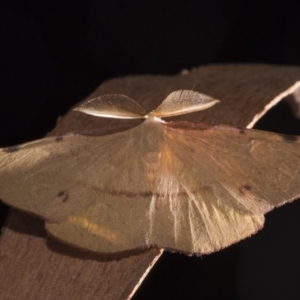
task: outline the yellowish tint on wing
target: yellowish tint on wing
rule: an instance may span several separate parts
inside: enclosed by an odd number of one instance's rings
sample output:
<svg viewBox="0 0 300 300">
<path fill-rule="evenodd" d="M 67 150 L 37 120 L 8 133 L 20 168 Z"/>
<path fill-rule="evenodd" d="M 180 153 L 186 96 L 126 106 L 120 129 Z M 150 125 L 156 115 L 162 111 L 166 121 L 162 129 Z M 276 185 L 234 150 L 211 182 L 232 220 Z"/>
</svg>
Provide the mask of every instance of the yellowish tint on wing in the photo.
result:
<svg viewBox="0 0 300 300">
<path fill-rule="evenodd" d="M 221 199 L 216 196 L 213 182 L 210 182 L 211 176 L 207 176 L 206 169 L 202 168 L 201 163 L 203 158 L 198 160 L 192 153 L 187 153 L 191 159 L 190 161 L 186 159 L 181 160 L 182 156 L 177 155 L 176 149 L 180 143 L 180 136 L 169 136 L 170 132 L 166 129 L 165 143 L 161 149 L 161 161 L 153 196 L 151 200 L 149 213 L 150 225 L 147 242 L 162 248 L 181 251 L 186 253 L 197 254 L 202 254 L 209 253 L 228 246 L 255 233 L 263 226 L 264 220 L 264 216 L 261 214 L 256 215 L 251 212 L 239 211 L 235 205 L 230 206 L 230 202 L 235 199 Z M 194 174 L 193 170 L 197 170 L 198 174 Z"/>
<path fill-rule="evenodd" d="M 222 205 L 218 205 L 218 201 L 211 192 L 203 190 L 191 195 L 179 195 L 176 199 L 177 203 L 176 210 L 172 211 L 167 203 L 163 201 L 157 201 L 154 216 L 154 225 L 152 229 L 152 243 L 162 248 L 169 250 L 175 250 L 186 253 L 193 254 L 205 254 L 213 252 L 226 247 L 240 240 L 250 236 L 263 227 L 264 219 L 263 215 L 244 214 L 239 212 L 234 209 L 225 210 Z"/>
<path fill-rule="evenodd" d="M 149 225 L 147 221 L 148 205 L 150 200 L 149 196 L 142 197 L 137 195 L 135 196 L 114 196 L 109 193 L 95 193 L 88 196 L 94 200 L 92 205 L 83 210 L 72 215 L 67 219 L 60 223 L 54 223 L 46 222 L 46 229 L 52 235 L 63 241 L 81 248 L 101 253 L 112 253 L 134 249 L 147 247 L 145 238 Z"/>
</svg>

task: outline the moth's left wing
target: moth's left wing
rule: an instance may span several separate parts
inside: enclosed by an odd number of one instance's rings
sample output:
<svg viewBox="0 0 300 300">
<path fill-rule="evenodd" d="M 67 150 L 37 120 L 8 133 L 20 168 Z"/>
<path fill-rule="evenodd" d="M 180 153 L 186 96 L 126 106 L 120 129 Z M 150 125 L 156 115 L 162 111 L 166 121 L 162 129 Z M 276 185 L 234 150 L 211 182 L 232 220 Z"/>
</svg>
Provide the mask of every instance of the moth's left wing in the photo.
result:
<svg viewBox="0 0 300 300">
<path fill-rule="evenodd" d="M 79 134 L 69 134 L 64 136 L 47 138 L 17 146 L 0 149 L 0 199 L 8 205 L 34 214 L 46 219 L 46 228 L 52 235 L 65 242 L 81 248 L 98 252 L 109 253 L 148 247 L 146 236 L 149 226 L 148 212 L 152 193 L 149 186 L 149 177 L 145 169 L 144 161 L 150 150 L 147 146 L 147 139 L 145 135 L 156 145 L 158 136 L 152 131 L 147 130 L 143 124 L 126 131 L 104 136 L 87 136 Z"/>
<path fill-rule="evenodd" d="M 43 139 L 17 146 L 0 149 L 0 199 L 11 206 L 34 214 L 53 222 L 61 222 L 73 213 L 83 210 L 86 206 L 93 206 L 96 200 L 101 201 L 107 192 L 117 193 L 119 189 L 128 190 L 136 189 L 140 193 L 148 191 L 148 185 L 141 160 L 138 154 L 131 153 L 135 146 L 134 133 L 134 129 L 110 135 L 100 136 L 87 136 L 79 134 L 70 134 L 59 137 L 52 137 Z M 97 200 L 93 197 L 95 193 L 99 194 Z M 131 173 L 132 168 L 136 171 Z"/>
</svg>

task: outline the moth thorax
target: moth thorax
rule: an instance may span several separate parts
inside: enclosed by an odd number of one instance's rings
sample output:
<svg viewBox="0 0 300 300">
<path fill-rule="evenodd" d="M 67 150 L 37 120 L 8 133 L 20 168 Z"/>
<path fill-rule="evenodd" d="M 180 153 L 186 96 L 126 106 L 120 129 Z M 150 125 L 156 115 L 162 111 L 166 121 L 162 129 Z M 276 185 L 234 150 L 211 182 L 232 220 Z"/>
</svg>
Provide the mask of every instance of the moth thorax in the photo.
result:
<svg viewBox="0 0 300 300">
<path fill-rule="evenodd" d="M 161 123 L 165 123 L 165 121 L 164 121 L 160 118 L 154 115 L 154 114 L 153 110 L 152 112 L 149 112 L 146 116 L 146 120 L 148 121 L 152 121 Z"/>
</svg>

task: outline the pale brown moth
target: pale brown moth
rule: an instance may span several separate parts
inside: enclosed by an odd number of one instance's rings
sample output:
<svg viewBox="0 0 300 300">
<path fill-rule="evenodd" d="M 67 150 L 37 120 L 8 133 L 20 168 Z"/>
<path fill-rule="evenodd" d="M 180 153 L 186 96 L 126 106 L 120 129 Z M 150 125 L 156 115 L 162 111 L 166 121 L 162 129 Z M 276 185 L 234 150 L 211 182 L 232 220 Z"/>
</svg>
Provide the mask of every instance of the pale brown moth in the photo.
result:
<svg viewBox="0 0 300 300">
<path fill-rule="evenodd" d="M 171 93 L 156 110 L 148 113 L 129 97 L 122 95 L 108 95 L 89 100 L 75 110 L 102 117 L 123 118 L 144 118 L 144 122 L 129 130 L 102 136 L 93 136 L 76 133 L 43 139 L 17 146 L 0 149 L 0 199 L 8 205 L 37 215 L 46 220 L 46 228 L 49 233 L 60 240 L 81 248 L 102 253 L 111 253 L 154 246 L 164 249 L 199 255 L 216 251 L 253 234 L 263 227 L 265 213 L 298 197 L 300 193 L 300 138 L 262 131 L 235 128 L 230 126 L 183 122 L 166 122 L 160 119 L 206 109 L 219 101 L 208 96 L 192 91 L 183 90 Z"/>
</svg>

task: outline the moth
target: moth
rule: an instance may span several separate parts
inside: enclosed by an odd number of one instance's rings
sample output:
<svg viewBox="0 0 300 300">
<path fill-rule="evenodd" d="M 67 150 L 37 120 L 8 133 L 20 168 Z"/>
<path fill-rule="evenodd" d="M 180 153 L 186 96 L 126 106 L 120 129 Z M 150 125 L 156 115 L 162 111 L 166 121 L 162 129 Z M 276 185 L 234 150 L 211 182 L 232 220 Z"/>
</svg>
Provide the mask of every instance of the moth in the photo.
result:
<svg viewBox="0 0 300 300">
<path fill-rule="evenodd" d="M 74 110 L 95 116 L 112 118 L 145 119 L 140 125 L 124 131 L 100 136 L 93 136 L 80 133 L 72 133 L 59 137 L 50 137 L 12 147 L 2 148 L 0 152 L 0 199 L 8 205 L 36 215 L 44 219 L 46 229 L 51 235 L 68 244 L 99 253 L 112 253 L 153 246 L 173 251 L 199 255 L 213 252 L 228 246 L 255 233 L 263 227 L 265 213 L 298 197 L 300 193 L 300 143 L 298 137 L 221 125 L 184 122 L 166 122 L 163 118 L 207 109 L 220 101 L 195 91 L 182 90 L 171 93 L 154 111 L 148 113 L 132 99 L 124 95 L 106 95 L 87 101 Z"/>
</svg>

